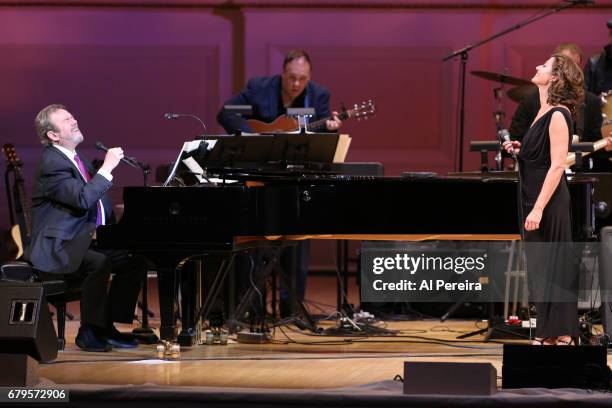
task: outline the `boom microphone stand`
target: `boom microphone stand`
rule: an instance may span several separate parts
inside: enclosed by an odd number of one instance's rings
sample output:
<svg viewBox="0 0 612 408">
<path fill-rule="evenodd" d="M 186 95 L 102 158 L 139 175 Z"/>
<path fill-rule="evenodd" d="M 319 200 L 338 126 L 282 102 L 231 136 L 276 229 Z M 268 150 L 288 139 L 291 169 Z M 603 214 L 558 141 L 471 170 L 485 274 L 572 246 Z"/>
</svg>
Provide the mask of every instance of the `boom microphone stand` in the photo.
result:
<svg viewBox="0 0 612 408">
<path fill-rule="evenodd" d="M 146 276 L 143 283 L 142 292 L 142 301 L 138 301 L 138 306 L 140 306 L 142 311 L 142 316 L 141 327 L 134 328 L 132 332 L 139 341 L 146 344 L 152 344 L 158 342 L 158 338 L 148 324 L 149 315 L 153 318 L 153 314 L 148 308 L 148 276 Z M 124 163 L 134 168 L 139 168 L 143 174 L 143 183 L 144 187 L 148 187 L 148 176 L 150 173 L 150 166 L 146 163 L 141 162 L 130 156 L 125 156 L 120 160 Z M 94 145 L 97 149 L 105 152 L 109 150 L 104 144 L 99 141 Z"/>
</svg>

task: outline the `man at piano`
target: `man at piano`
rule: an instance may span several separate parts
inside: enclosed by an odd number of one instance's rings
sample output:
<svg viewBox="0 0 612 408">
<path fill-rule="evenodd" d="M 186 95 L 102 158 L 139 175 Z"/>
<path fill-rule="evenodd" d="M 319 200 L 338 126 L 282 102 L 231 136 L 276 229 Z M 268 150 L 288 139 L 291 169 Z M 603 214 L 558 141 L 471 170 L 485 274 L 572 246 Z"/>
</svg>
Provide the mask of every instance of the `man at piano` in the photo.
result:
<svg viewBox="0 0 612 408">
<path fill-rule="evenodd" d="M 574 131 L 583 142 L 595 142 L 602 139 L 602 134 L 601 130 L 603 121 L 599 98 L 588 90 L 585 94 L 585 100 L 583 106 L 579 108 L 579 112 Z M 509 131 L 513 139 L 520 141 L 531 125 L 540 108 L 539 94 L 537 88 L 533 86 L 533 90 L 522 99 L 513 117 Z M 606 135 L 608 143 L 605 147 L 605 151 L 596 152 L 588 156 L 584 170 L 594 172 L 612 172 L 612 163 L 609 159 L 612 148 L 612 135 Z M 562 43 L 556 47 L 552 54 L 564 55 L 572 59 L 579 67 L 582 63 L 582 52 L 580 47 L 573 43 Z"/>
<path fill-rule="evenodd" d="M 36 115 L 35 128 L 44 148 L 35 176 L 32 198 L 32 240 L 24 256 L 48 278 L 59 277 L 71 284 L 80 285 L 81 291 L 80 313 L 81 323 L 75 343 L 85 351 L 108 351 L 112 348 L 134 348 L 138 343 L 132 338 L 117 331 L 112 322 L 132 323 L 135 307 L 142 281 L 146 272 L 146 265 L 143 258 L 120 251 L 95 251 L 95 238 L 96 226 L 112 222 L 112 205 L 106 193 L 112 186 L 112 172 L 124 156 L 121 147 L 109 149 L 99 170 L 95 173 L 90 163 L 76 151 L 84 139 L 76 120 L 62 105 L 55 104 L 45 107 Z M 109 289 L 109 280 L 112 272 L 113 278 Z"/>
<path fill-rule="evenodd" d="M 225 102 L 225 105 L 251 105 L 253 109 L 253 116 L 247 119 L 254 119 L 264 122 L 271 122 L 286 113 L 287 108 L 313 107 L 315 111 L 315 117 L 310 120 L 320 120 L 329 117 L 326 123 L 327 131 L 336 131 L 342 124 L 337 112 L 329 113 L 329 102 L 330 94 L 328 90 L 322 86 L 311 81 L 312 66 L 310 56 L 306 51 L 298 50 L 292 50 L 284 58 L 282 73 L 268 77 L 256 77 L 249 80 L 245 89 Z M 220 125 L 230 134 L 234 134 L 239 130 L 252 133 L 257 131 L 249 126 L 245 119 L 226 112 L 221 108 L 217 118 Z M 286 131 L 293 129 L 282 129 Z"/>
</svg>

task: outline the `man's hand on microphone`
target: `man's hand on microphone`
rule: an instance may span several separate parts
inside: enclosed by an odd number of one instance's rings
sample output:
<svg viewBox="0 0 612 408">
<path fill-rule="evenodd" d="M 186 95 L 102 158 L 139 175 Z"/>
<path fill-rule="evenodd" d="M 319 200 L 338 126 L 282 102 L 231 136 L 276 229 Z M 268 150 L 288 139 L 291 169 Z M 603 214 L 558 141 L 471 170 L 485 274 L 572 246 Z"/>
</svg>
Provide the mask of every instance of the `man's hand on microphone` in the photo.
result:
<svg viewBox="0 0 612 408">
<path fill-rule="evenodd" d="M 506 152 L 510 154 L 513 147 L 516 155 L 518 155 L 520 150 L 521 143 L 518 141 L 507 141 L 503 142 L 502 146 Z"/>
<path fill-rule="evenodd" d="M 120 161 L 124 156 L 123 149 L 120 147 L 109 148 L 106 153 L 104 161 L 100 169 L 109 173 L 111 173 L 114 168 L 118 165 Z"/>
</svg>

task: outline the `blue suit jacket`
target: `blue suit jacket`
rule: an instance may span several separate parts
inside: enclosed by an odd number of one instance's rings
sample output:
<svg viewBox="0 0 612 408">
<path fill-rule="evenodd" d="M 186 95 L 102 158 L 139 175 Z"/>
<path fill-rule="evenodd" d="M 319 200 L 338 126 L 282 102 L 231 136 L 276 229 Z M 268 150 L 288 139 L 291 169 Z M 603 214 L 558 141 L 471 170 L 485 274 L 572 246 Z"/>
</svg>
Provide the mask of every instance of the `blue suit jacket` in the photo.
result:
<svg viewBox="0 0 612 408">
<path fill-rule="evenodd" d="M 253 109 L 253 115 L 245 119 L 255 119 L 269 123 L 285 112 L 279 112 L 279 101 L 281 89 L 281 75 L 277 75 L 269 77 L 256 77 L 248 81 L 247 87 L 238 94 L 226 101 L 224 105 L 252 105 Z M 310 81 L 306 89 L 305 107 L 313 107 L 315 110 L 315 116 L 312 120 L 319 120 L 330 116 L 329 107 L 330 92 L 322 86 Z M 252 132 L 253 130 L 249 128 L 244 119 L 224 112 L 222 108 L 217 117 L 218 121 L 229 134 L 234 134 L 239 129 L 246 132 Z"/>
<path fill-rule="evenodd" d="M 96 204 L 101 198 L 105 210 L 106 220 L 111 220 L 112 203 L 105 194 L 113 184 L 104 177 L 96 173 L 89 182 L 85 181 L 76 167 L 64 154 L 55 147 L 50 146 L 45 148 L 36 172 L 32 197 L 32 235 L 30 244 L 25 252 L 25 257 L 38 269 L 45 272 L 67 274 L 77 271 L 90 244 L 96 227 L 97 208 Z M 91 175 L 93 170 L 89 161 L 80 157 Z"/>
</svg>

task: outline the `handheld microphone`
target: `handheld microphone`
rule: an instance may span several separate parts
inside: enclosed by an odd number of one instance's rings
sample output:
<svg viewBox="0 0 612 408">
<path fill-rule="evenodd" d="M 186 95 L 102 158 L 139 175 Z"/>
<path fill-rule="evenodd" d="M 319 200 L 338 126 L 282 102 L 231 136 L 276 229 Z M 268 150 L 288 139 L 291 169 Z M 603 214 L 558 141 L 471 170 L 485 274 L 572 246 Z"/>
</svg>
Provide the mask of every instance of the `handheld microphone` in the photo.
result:
<svg viewBox="0 0 612 408">
<path fill-rule="evenodd" d="M 593 0 L 565 0 L 565 2 L 570 3 L 575 5 L 578 4 L 586 4 L 584 5 L 591 4 L 595 4 L 595 1 Z"/>
<path fill-rule="evenodd" d="M 168 112 L 163 115 L 164 119 L 171 120 L 176 119 L 182 117 L 189 117 L 194 119 L 198 121 L 202 126 L 204 130 L 204 135 L 208 134 L 207 133 L 207 128 L 204 122 L 197 116 L 193 114 L 177 113 Z"/>
<path fill-rule="evenodd" d="M 511 143 L 510 146 L 510 153 L 514 160 L 516 160 L 516 154 L 513 146 L 511 142 L 510 135 L 508 131 L 508 130 L 501 128 L 498 132 L 498 136 L 502 141 L 503 142 L 507 141 Z"/>
<path fill-rule="evenodd" d="M 123 155 L 125 156 L 119 160 L 133 167 L 137 168 L 139 167 L 136 160 L 132 157 Z M 99 150 L 106 152 L 109 150 L 104 144 L 99 141 L 97 141 L 95 145 L 95 147 Z"/>
</svg>

